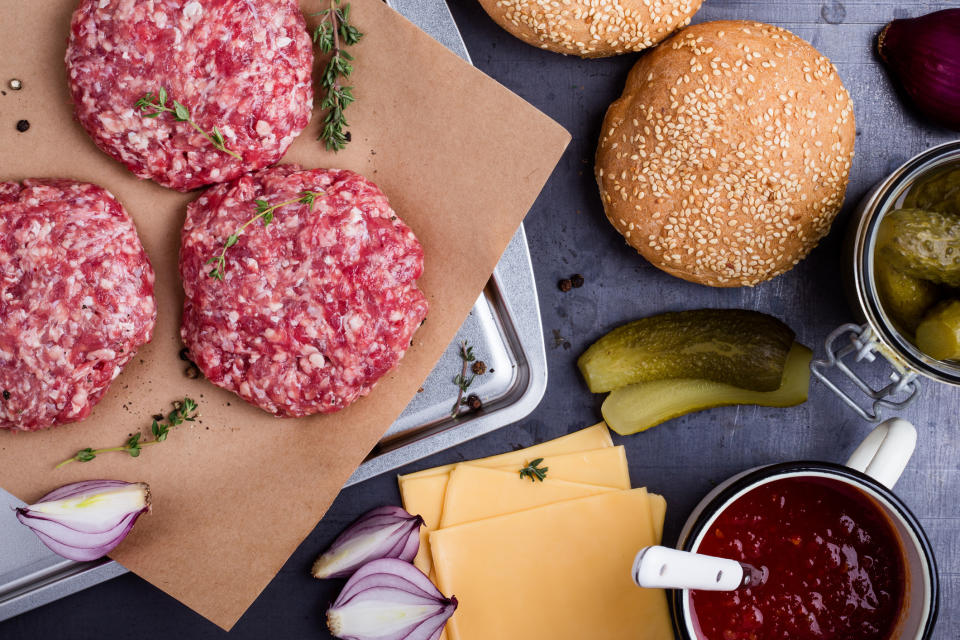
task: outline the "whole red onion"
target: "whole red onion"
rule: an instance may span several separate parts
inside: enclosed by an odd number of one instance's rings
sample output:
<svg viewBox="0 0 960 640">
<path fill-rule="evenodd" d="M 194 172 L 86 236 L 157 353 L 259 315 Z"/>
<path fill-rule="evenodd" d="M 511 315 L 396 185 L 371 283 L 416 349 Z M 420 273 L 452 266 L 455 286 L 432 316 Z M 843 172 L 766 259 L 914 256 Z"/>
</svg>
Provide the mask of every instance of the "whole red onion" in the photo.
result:
<svg viewBox="0 0 960 640">
<path fill-rule="evenodd" d="M 892 75 L 917 109 L 932 120 L 947 127 L 960 130 L 960 9 L 947 9 L 916 18 L 895 20 L 887 24 L 880 33 L 878 39 L 878 52 Z"/>
</svg>

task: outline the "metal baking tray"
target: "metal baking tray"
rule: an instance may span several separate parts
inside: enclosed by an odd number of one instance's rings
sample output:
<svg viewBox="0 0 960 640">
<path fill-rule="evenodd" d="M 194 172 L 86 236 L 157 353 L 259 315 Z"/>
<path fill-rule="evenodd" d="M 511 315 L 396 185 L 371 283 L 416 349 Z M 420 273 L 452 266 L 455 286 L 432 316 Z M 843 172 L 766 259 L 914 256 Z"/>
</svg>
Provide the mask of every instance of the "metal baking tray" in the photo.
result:
<svg viewBox="0 0 960 640">
<path fill-rule="evenodd" d="M 546 354 L 532 265 L 523 226 L 513 237 L 477 303 L 422 388 L 364 462 L 347 482 L 348 486 L 520 420 L 533 411 L 544 395 L 547 379 Z M 8 515 L 0 518 L 0 620 L 4 620 L 125 573 L 127 569 L 108 559 L 82 563 L 68 561 L 52 553 L 25 527 Z M 468 53 L 444 0 L 393 0 L 387 3 L 468 62 Z M 462 367 L 457 348 L 465 339 L 473 346 L 476 357 L 487 365 L 488 373 L 475 379 L 469 390 L 483 400 L 483 409 L 454 419 L 450 416 L 458 391 L 452 380 Z M 6 513 L 23 503 L 0 488 L 0 513 Z"/>
</svg>

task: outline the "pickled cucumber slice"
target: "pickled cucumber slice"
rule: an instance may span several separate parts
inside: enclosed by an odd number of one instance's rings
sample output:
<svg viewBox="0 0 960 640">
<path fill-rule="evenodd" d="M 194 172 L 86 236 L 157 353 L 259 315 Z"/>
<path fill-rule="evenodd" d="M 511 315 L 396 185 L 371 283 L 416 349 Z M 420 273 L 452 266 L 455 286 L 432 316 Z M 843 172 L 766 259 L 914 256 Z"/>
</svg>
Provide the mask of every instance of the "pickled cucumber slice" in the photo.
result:
<svg viewBox="0 0 960 640">
<path fill-rule="evenodd" d="M 794 338 L 794 332 L 780 320 L 759 312 L 735 309 L 703 309 L 698 310 L 667 313 L 638 320 L 614 329 L 595 342 L 578 358 L 578 365 L 591 391 L 595 393 L 610 391 L 629 384 L 674 378 L 697 378 L 721 382 L 756 391 L 774 391 L 780 386 L 784 364 Z"/>
<path fill-rule="evenodd" d="M 604 401 L 601 411 L 608 426 L 621 435 L 627 435 L 643 431 L 671 419 L 693 412 L 721 406 L 748 404 L 776 407 L 785 407 L 800 404 L 807 400 L 810 375 L 811 350 L 795 342 L 789 353 L 780 387 L 776 391 L 764 392 L 752 391 L 708 380 L 696 379 L 675 379 L 641 383 L 625 386 L 611 392 Z"/>
<path fill-rule="evenodd" d="M 934 283 L 907 275 L 892 267 L 888 260 L 876 260 L 874 267 L 874 273 L 880 301 L 884 309 L 899 326 L 911 333 L 915 331 L 927 310 L 935 304 L 938 298 L 939 287 Z"/>
<path fill-rule="evenodd" d="M 916 333 L 916 343 L 919 349 L 928 355 L 939 360 L 960 360 L 960 300 L 951 300 L 936 306 L 920 324 Z"/>
<path fill-rule="evenodd" d="M 880 227 L 877 241 L 879 248 L 877 260 L 890 262 L 891 266 L 913 277 L 952 286 L 960 286 L 960 216 L 952 214 L 916 209 L 899 209 L 885 215 Z"/>
<path fill-rule="evenodd" d="M 904 207 L 930 210 L 935 212 L 960 214 L 960 169 L 951 169 L 924 178 L 918 181 L 911 189 L 904 200 Z"/>
</svg>

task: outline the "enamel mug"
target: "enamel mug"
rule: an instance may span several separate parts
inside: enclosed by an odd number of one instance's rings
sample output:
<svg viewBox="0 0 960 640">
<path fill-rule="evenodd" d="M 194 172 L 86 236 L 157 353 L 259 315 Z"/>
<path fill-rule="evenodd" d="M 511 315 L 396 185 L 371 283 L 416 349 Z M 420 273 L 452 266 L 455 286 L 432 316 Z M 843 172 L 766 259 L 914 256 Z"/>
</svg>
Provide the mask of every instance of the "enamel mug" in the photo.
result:
<svg viewBox="0 0 960 640">
<path fill-rule="evenodd" d="M 929 541 L 919 523 L 906 506 L 892 491 L 914 450 L 917 436 L 915 428 L 908 422 L 895 418 L 878 425 L 844 465 L 825 462 L 798 461 L 770 465 L 746 471 L 730 478 L 711 491 L 691 513 L 681 533 L 677 548 L 686 551 L 696 551 L 718 517 L 729 505 L 748 492 L 768 482 L 798 476 L 824 478 L 853 487 L 883 512 L 891 523 L 901 551 L 907 573 L 903 605 L 892 640 L 923 640 L 931 637 L 938 611 L 939 587 L 935 561 Z M 678 638 L 682 640 L 701 640 L 690 605 L 691 595 L 689 589 L 669 591 Z"/>
</svg>

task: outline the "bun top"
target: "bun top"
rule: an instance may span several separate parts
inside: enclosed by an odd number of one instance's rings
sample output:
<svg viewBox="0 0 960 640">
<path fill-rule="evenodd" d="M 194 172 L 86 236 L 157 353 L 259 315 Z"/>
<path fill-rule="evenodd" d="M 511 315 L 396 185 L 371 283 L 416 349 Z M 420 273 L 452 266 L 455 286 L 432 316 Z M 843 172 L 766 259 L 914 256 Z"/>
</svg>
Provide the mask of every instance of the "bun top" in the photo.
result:
<svg viewBox="0 0 960 640">
<path fill-rule="evenodd" d="M 490 16 L 511 34 L 537 47 L 565 54 L 572 54 L 584 57 L 602 57 L 646 49 L 661 41 L 678 28 L 687 25 L 704 0 L 610 0 L 599 2 L 592 0 L 480 0 L 481 4 Z"/>
<path fill-rule="evenodd" d="M 702 23 L 685 29 L 638 61 L 629 75 L 623 95 L 607 110 L 597 154 L 596 173 L 606 216 L 627 241 L 654 265 L 682 279 L 720 287 L 753 285 L 787 271 L 805 257 L 826 233 L 842 204 L 853 155 L 855 127 L 852 102 L 832 63 L 807 43 L 782 28 L 743 20 Z"/>
</svg>

